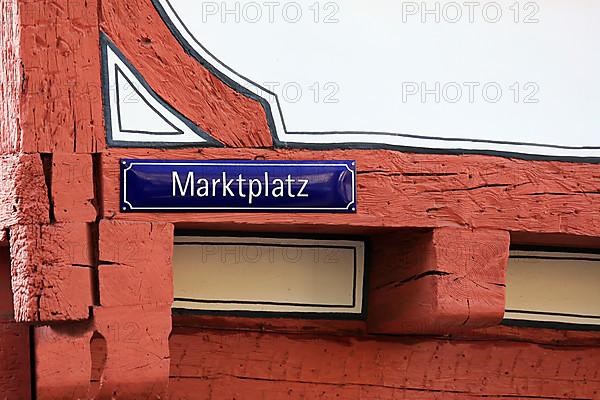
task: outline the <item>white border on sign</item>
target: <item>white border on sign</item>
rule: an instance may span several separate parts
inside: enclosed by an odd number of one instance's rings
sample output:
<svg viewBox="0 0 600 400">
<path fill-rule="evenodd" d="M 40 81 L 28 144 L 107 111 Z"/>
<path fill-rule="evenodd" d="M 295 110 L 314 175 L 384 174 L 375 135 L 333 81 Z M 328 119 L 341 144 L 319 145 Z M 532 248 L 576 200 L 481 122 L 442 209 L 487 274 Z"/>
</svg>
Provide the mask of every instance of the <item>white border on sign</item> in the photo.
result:
<svg viewBox="0 0 600 400">
<path fill-rule="evenodd" d="M 120 161 L 122 165 L 129 165 L 123 171 L 122 194 L 122 201 L 129 206 L 129 209 L 122 207 L 122 211 L 146 210 L 150 211 L 157 210 L 194 210 L 223 211 L 227 210 L 238 211 L 316 211 L 347 211 L 352 207 L 352 211 L 356 211 L 356 183 L 355 170 L 342 163 L 329 164 L 325 163 L 301 163 L 297 164 L 293 163 L 270 163 L 266 164 L 258 163 L 245 163 L 241 162 L 237 163 L 199 162 L 135 162 Z M 198 166 L 208 165 L 215 166 L 273 166 L 288 167 L 292 166 L 327 167 L 338 167 L 343 166 L 350 172 L 352 181 L 352 196 L 351 200 L 345 208 L 312 208 L 300 207 L 296 208 L 256 207 L 134 207 L 127 199 L 127 172 L 135 165 L 162 165 L 185 166 L 193 165 Z M 353 160 L 351 165 L 356 165 Z"/>
</svg>

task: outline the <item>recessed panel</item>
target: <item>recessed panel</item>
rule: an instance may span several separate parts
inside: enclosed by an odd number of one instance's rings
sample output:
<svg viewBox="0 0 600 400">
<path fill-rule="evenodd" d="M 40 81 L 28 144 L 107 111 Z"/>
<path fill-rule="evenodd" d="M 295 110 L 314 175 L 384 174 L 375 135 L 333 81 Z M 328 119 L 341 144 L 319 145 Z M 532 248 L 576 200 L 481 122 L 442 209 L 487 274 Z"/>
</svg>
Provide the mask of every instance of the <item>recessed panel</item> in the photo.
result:
<svg viewBox="0 0 600 400">
<path fill-rule="evenodd" d="M 512 251 L 509 263 L 507 278 L 507 291 L 505 319 L 573 324 L 600 325 L 600 254 L 549 252 Z"/>
<path fill-rule="evenodd" d="M 206 237 L 176 236 L 173 264 L 174 268 L 175 308 L 212 311 L 247 311 L 260 312 L 361 314 L 363 301 L 364 243 L 359 241 L 350 241 L 274 238 Z"/>
</svg>

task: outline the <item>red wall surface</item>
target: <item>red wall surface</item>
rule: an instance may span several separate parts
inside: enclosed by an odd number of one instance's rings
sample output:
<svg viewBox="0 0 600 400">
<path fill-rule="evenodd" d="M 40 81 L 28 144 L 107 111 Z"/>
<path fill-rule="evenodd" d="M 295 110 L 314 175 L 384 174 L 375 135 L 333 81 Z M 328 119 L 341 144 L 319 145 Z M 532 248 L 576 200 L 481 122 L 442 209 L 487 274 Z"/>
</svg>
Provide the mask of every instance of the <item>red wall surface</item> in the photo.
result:
<svg viewBox="0 0 600 400">
<path fill-rule="evenodd" d="M 465 399 L 481 398 L 502 399 L 510 398 L 561 399 L 600 399 L 600 351 L 598 334 L 536 329 L 502 327 L 459 333 L 444 337 L 405 336 L 400 337 L 367 335 L 360 324 L 317 321 L 310 323 L 281 320 L 248 320 L 175 317 L 173 334 L 170 341 L 171 357 L 170 393 L 173 399 Z"/>
<path fill-rule="evenodd" d="M 31 376 L 30 361 L 30 342 L 29 329 L 27 325 L 15 323 L 13 315 L 13 301 L 11 287 L 11 277 L 9 253 L 9 248 L 0 246 L 0 398 L 11 399 L 28 399 L 31 395 L 31 385 L 30 380 Z"/>
</svg>

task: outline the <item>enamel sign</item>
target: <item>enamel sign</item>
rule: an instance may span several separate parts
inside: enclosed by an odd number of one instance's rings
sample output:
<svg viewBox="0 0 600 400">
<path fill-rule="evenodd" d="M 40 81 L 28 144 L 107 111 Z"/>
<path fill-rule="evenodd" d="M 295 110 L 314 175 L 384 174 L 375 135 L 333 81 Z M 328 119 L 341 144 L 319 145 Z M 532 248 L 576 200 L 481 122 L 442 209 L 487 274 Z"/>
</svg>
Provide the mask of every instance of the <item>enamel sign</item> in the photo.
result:
<svg viewBox="0 0 600 400">
<path fill-rule="evenodd" d="M 356 213 L 356 170 L 354 161 L 189 161 L 135 160 L 121 160 L 121 211 L 126 212 L 145 212 L 228 211 L 237 212 L 241 211 L 324 212 Z"/>
</svg>

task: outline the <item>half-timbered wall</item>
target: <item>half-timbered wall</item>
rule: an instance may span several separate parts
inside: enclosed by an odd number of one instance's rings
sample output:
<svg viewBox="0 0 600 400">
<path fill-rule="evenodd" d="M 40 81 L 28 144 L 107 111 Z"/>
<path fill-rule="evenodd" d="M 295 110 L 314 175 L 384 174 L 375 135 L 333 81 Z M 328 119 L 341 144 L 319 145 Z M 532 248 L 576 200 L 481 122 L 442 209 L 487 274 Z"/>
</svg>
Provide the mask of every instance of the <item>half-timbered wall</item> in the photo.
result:
<svg viewBox="0 0 600 400">
<path fill-rule="evenodd" d="M 483 398 L 595 399 L 600 397 L 600 337 L 598 333 L 499 327 L 504 312 L 505 270 L 511 244 L 600 248 L 600 169 L 594 159 L 581 162 L 502 157 L 477 154 L 434 154 L 339 145 L 320 147 L 287 146 L 274 140 L 262 102 L 235 90 L 189 53 L 172 33 L 151 0 L 90 0 L 82 1 L 16 0 L 0 2 L 0 58 L 2 65 L 0 96 L 0 330 L 0 398 L 36 399 L 119 398 L 227 399 L 278 398 L 304 399 Z M 354 321 L 222 317 L 173 314 L 172 260 L 174 236 L 179 229 L 205 232 L 323 234 L 340 238 L 360 236 L 370 243 L 367 319 Z M 357 160 L 358 208 L 357 214 L 298 214 L 230 213 L 130 214 L 119 211 L 119 163 L 120 158 L 313 160 L 336 159 Z M 108 143 L 102 58 L 104 39 L 111 41 L 159 99 L 221 144 L 173 149 L 166 146 L 112 146 Z"/>
</svg>

